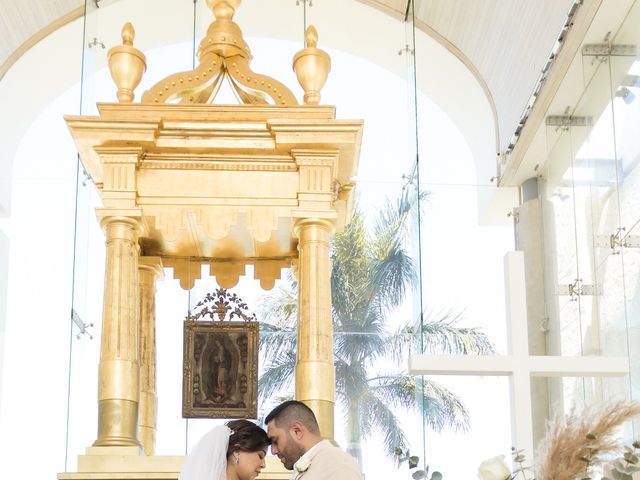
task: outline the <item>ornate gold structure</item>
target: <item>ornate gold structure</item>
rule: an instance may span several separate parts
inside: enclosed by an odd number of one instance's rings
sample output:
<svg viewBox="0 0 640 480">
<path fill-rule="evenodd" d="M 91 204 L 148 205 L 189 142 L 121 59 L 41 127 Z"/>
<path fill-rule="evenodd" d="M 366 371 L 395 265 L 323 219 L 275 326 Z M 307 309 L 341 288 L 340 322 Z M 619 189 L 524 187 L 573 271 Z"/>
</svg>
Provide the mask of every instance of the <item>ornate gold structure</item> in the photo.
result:
<svg viewBox="0 0 640 480">
<path fill-rule="evenodd" d="M 333 438 L 334 380 L 331 309 L 329 243 L 331 236 L 349 221 L 353 202 L 353 177 L 356 171 L 362 132 L 362 121 L 336 120 L 334 107 L 316 105 L 330 67 L 329 56 L 316 47 L 317 34 L 312 27 L 306 33 L 307 47 L 296 54 L 293 65 L 304 91 L 304 105 L 298 105 L 292 92 L 278 81 L 249 70 L 250 51 L 232 18 L 240 0 L 207 0 L 216 18 L 201 43 L 198 55 L 200 63 L 194 70 L 168 76 L 143 94 L 141 104 L 133 104 L 133 92 L 145 68 L 145 56 L 133 47 L 134 29 L 129 23 L 122 29 L 123 44 L 109 51 L 109 62 L 120 104 L 98 104 L 99 117 L 69 116 L 65 117 L 82 159 L 101 196 L 104 208 L 97 209 L 107 243 L 102 338 L 99 372 L 99 413 L 97 441 L 79 461 L 79 474 L 60 474 L 59 478 L 96 478 L 96 472 L 172 472 L 165 478 L 177 478 L 179 457 L 154 457 L 156 401 L 155 383 L 154 288 L 163 267 L 170 267 L 183 288 L 192 288 L 205 263 L 222 288 L 232 287 L 250 264 L 263 289 L 272 288 L 282 269 L 297 264 L 299 283 L 298 361 L 296 372 L 296 397 L 310 405 L 317 414 L 324 437 Z M 225 77 L 237 93 L 241 105 L 216 105 L 212 103 Z M 262 478 L 288 478 L 280 474 L 265 474 Z M 137 456 L 142 445 L 146 456 Z"/>
</svg>

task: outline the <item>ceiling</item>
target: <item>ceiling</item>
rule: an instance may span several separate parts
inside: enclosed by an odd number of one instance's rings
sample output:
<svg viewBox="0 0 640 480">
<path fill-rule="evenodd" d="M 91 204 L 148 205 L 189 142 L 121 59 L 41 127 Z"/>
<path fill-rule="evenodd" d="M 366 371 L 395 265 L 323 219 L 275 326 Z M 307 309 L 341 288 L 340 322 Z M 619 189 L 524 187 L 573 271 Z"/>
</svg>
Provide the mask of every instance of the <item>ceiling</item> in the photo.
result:
<svg viewBox="0 0 640 480">
<path fill-rule="evenodd" d="M 501 152 L 507 147 L 565 22 L 575 0 L 416 0 L 414 11 L 416 26 L 435 38 L 460 59 L 477 78 L 494 110 L 498 147 Z M 82 15 L 85 0 L 43 0 L 27 2 L 23 0 L 0 0 L 0 75 L 0 79 L 19 57 L 39 40 L 66 23 Z M 408 9 L 406 0 L 355 0 L 373 6 L 396 18 L 404 19 Z"/>
</svg>

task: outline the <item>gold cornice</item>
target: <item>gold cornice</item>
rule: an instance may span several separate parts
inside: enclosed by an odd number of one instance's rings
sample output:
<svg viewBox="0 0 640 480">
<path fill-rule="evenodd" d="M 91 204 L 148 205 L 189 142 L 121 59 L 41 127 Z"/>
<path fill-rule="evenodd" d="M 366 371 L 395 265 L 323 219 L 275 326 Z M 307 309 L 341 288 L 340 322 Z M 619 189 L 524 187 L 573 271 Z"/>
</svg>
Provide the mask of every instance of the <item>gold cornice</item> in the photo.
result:
<svg viewBox="0 0 640 480">
<path fill-rule="evenodd" d="M 337 173 L 340 184 L 347 183 L 356 172 L 362 133 L 362 121 L 340 120 L 333 118 L 336 108 L 311 106 L 304 107 L 187 105 L 99 104 L 100 117 L 78 116 L 64 116 L 75 139 L 86 169 L 96 183 L 103 183 L 101 163 L 96 147 L 129 148 L 136 144 L 143 149 L 143 155 L 156 153 L 160 150 L 174 156 L 188 148 L 190 153 L 203 153 L 215 156 L 218 150 L 223 151 L 226 158 L 237 148 L 250 155 L 239 164 L 241 169 L 247 169 L 247 162 L 251 157 L 257 165 L 265 165 L 260 156 L 267 151 L 288 155 L 290 149 L 298 146 L 305 148 L 332 145 L 338 146 L 342 156 L 356 158 L 356 162 L 343 164 Z M 273 170 L 262 167 L 256 169 Z M 175 167 L 181 162 L 174 162 Z"/>
<path fill-rule="evenodd" d="M 249 120 L 264 121 L 276 118 L 299 119 L 335 119 L 336 110 L 334 106 L 288 106 L 284 107 L 269 105 L 216 105 L 202 104 L 198 105 L 180 104 L 137 104 L 97 103 L 100 118 L 119 120 L 153 120 L 157 121 L 164 117 L 174 120 L 233 120 L 244 119 Z"/>
<path fill-rule="evenodd" d="M 233 199 L 197 196 L 183 197 L 176 197 L 168 199 L 160 196 L 143 195 L 139 195 L 137 199 L 138 205 L 145 207 L 154 206 L 170 206 L 181 207 L 196 204 L 202 207 L 213 206 L 221 206 L 239 208 L 237 209 L 250 207 L 255 203 L 255 199 L 249 198 L 233 198 Z M 294 208 L 298 203 L 296 199 L 268 198 L 261 200 L 261 205 L 268 207 Z"/>
<path fill-rule="evenodd" d="M 140 164 L 139 169 L 174 169 L 248 171 L 274 171 L 295 172 L 297 168 L 293 158 L 288 155 L 260 155 L 256 157 L 230 155 L 226 158 L 221 156 L 213 157 L 207 153 L 198 154 L 192 153 L 186 154 L 168 152 L 157 154 L 147 154 Z"/>
<path fill-rule="evenodd" d="M 312 218 L 341 230 L 347 222 L 354 195 L 353 189 L 340 190 L 340 186 L 350 184 L 357 167 L 363 125 L 361 121 L 335 119 L 335 109 L 331 107 L 306 106 L 202 105 L 120 103 L 99 105 L 99 117 L 67 116 L 66 120 L 87 171 L 97 185 L 104 204 L 113 216 L 121 208 L 137 208 L 146 231 L 139 240 L 145 255 L 218 258 L 224 256 L 235 260 L 233 264 L 215 274 L 228 287 L 245 271 L 241 267 L 245 258 L 295 256 L 297 242 L 291 233 L 294 220 Z M 164 265 L 172 266 L 183 287 L 190 289 L 199 273 L 191 262 L 176 259 Z M 263 288 L 271 288 L 283 267 L 280 263 L 261 261 L 257 273 Z"/>
</svg>

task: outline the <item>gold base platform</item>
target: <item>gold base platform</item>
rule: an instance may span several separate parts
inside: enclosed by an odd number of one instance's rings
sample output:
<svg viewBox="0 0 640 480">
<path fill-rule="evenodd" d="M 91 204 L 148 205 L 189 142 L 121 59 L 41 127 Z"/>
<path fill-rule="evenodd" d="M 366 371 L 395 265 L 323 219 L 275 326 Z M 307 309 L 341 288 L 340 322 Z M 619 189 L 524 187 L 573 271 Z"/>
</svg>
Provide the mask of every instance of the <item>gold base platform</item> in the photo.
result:
<svg viewBox="0 0 640 480">
<path fill-rule="evenodd" d="M 78 472 L 67 472 L 58 474 L 58 480 L 177 480 L 184 456 L 148 456 L 142 455 L 138 447 L 131 447 L 90 447 L 86 449 L 86 454 L 78 457 Z M 268 456 L 266 460 L 266 467 L 258 478 L 260 480 L 290 480 L 291 472 L 284 469 L 280 461 L 276 457 Z"/>
</svg>

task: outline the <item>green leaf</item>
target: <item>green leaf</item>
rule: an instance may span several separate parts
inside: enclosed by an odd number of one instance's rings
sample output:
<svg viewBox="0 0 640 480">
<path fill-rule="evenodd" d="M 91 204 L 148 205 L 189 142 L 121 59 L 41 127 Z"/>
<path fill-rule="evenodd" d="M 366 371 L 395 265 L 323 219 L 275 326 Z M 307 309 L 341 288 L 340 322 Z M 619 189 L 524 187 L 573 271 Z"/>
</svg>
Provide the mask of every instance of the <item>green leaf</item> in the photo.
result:
<svg viewBox="0 0 640 480">
<path fill-rule="evenodd" d="M 426 478 L 426 473 L 422 470 L 417 470 L 419 471 L 415 471 L 412 475 L 412 478 L 416 480 L 420 480 L 421 479 Z"/>
<path fill-rule="evenodd" d="M 408 459 L 409 468 L 414 468 L 418 465 L 419 461 L 419 457 L 415 456 L 410 456 Z"/>
<path fill-rule="evenodd" d="M 593 440 L 597 439 L 597 435 L 593 433 L 588 433 L 586 436 L 587 439 L 589 440 Z"/>
<path fill-rule="evenodd" d="M 403 450 L 401 448 L 397 447 L 395 447 L 394 450 L 394 454 L 397 456 L 401 456 L 403 454 Z"/>
<path fill-rule="evenodd" d="M 432 475 L 430 480 L 441 480 L 443 479 L 443 475 L 439 472 L 438 471 L 434 471 Z"/>
</svg>

